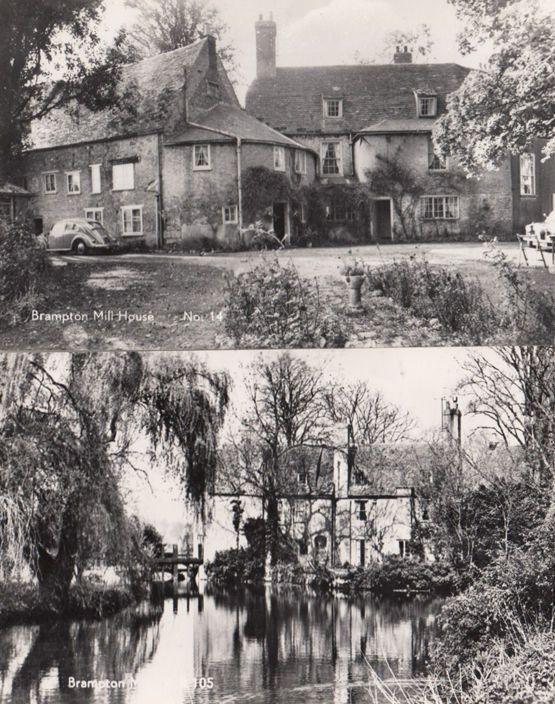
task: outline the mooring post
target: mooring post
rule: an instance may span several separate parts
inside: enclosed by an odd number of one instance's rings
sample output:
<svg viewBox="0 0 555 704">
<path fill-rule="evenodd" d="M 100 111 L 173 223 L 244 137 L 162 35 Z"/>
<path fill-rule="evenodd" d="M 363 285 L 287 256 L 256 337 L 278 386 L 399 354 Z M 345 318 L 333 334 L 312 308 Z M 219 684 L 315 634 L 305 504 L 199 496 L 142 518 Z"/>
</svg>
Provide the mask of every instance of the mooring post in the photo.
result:
<svg viewBox="0 0 555 704">
<path fill-rule="evenodd" d="M 172 554 L 172 564 L 173 586 L 174 594 L 176 594 L 178 589 L 179 576 L 178 561 L 178 545 L 174 543 Z"/>
</svg>

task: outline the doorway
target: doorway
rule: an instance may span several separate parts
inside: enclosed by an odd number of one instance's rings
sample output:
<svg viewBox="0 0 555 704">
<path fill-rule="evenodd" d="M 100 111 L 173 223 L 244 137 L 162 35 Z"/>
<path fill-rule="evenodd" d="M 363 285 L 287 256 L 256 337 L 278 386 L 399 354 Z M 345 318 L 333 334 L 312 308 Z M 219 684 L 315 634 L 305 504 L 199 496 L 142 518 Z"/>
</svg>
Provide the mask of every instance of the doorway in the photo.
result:
<svg viewBox="0 0 555 704">
<path fill-rule="evenodd" d="M 391 222 L 392 218 L 391 200 L 389 199 L 374 200 L 374 236 L 377 241 L 392 241 L 392 226 Z"/>
<path fill-rule="evenodd" d="M 281 241 L 285 237 L 286 231 L 286 204 L 281 202 L 273 204 L 273 228 L 275 233 Z"/>
<path fill-rule="evenodd" d="M 41 217 L 36 217 L 33 221 L 34 235 L 38 236 L 42 234 L 44 229 L 43 218 Z"/>
</svg>

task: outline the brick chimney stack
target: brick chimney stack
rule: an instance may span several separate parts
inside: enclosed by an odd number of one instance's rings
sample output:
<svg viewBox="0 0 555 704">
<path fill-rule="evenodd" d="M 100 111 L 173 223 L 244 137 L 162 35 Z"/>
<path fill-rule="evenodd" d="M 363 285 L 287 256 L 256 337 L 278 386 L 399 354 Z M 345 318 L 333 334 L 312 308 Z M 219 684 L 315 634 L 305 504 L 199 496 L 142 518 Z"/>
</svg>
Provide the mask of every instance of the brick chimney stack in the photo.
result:
<svg viewBox="0 0 555 704">
<path fill-rule="evenodd" d="M 394 55 L 394 60 L 393 60 L 395 64 L 408 64 L 412 63 L 412 53 L 408 51 L 408 47 L 406 45 L 402 52 L 398 46 Z"/>
<path fill-rule="evenodd" d="M 259 20 L 255 23 L 256 43 L 257 78 L 274 78 L 276 75 L 276 43 L 277 27 L 271 12 L 268 20 L 264 20 L 262 15 L 259 16 Z"/>
</svg>

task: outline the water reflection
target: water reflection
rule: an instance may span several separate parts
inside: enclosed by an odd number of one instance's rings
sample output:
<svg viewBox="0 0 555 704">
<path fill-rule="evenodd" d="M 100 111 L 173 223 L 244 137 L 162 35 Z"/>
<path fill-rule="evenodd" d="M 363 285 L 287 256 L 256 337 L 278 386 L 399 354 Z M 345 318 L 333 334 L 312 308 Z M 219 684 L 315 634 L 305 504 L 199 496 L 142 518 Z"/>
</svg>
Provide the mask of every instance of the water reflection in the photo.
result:
<svg viewBox="0 0 555 704">
<path fill-rule="evenodd" d="M 374 701 L 368 690 L 369 665 L 383 678 L 395 677 L 406 682 L 423 671 L 440 601 L 383 602 L 367 598 L 355 600 L 311 595 L 302 591 L 268 590 L 233 593 L 211 592 L 174 601 L 167 599 L 162 608 L 147 603 L 100 622 L 84 621 L 10 627 L 0 631 L 0 704 L 77 702 L 143 704 L 221 703 L 248 702 L 252 704 L 313 703 L 353 704 Z M 70 678 L 82 680 L 125 680 L 127 685 L 118 689 L 76 689 L 69 686 Z"/>
</svg>

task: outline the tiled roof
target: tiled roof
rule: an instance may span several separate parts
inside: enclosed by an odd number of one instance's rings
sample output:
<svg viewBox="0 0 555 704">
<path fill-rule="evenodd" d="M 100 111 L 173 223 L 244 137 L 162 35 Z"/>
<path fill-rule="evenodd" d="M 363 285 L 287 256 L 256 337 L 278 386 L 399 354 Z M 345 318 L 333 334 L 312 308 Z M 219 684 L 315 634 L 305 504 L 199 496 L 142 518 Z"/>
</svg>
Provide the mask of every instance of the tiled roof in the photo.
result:
<svg viewBox="0 0 555 704">
<path fill-rule="evenodd" d="M 181 90 L 185 79 L 185 69 L 193 67 L 207 40 L 203 38 L 191 45 L 152 57 L 130 65 L 123 67 L 121 85 L 132 88 L 136 85 L 142 98 L 142 104 L 137 106 L 137 118 L 128 121 L 122 120 L 116 109 L 93 112 L 82 106 L 77 107 L 75 116 L 70 115 L 66 109 L 59 109 L 51 112 L 44 118 L 33 123 L 31 133 L 32 147 L 37 149 L 74 144 L 132 134 L 151 132 L 162 128 L 160 110 L 155 110 L 158 98 Z"/>
<path fill-rule="evenodd" d="M 359 132 L 370 124 L 386 119 L 411 119 L 416 117 L 415 91 L 436 92 L 438 99 L 438 111 L 445 109 L 446 95 L 457 90 L 469 72 L 467 68 L 454 64 L 389 64 L 385 65 L 371 65 L 277 68 L 276 78 L 257 78 L 251 85 L 246 96 L 246 109 L 254 116 L 279 130 L 290 134 Z M 343 118 L 323 118 L 323 98 L 343 98 Z"/>
<path fill-rule="evenodd" d="M 30 192 L 20 187 L 10 183 L 6 182 L 0 184 L 0 195 L 15 196 L 20 196 L 24 197 L 33 195 Z"/>
<path fill-rule="evenodd" d="M 384 134 L 407 133 L 431 133 L 434 124 L 436 120 L 435 118 L 414 118 L 410 119 L 385 119 L 373 124 L 369 125 L 360 131 L 361 134 Z"/>
<path fill-rule="evenodd" d="M 220 103 L 194 118 L 196 125 L 191 125 L 178 134 L 171 137 L 165 144 L 183 144 L 204 141 L 218 142 L 229 141 L 230 135 L 234 138 L 240 137 L 244 142 L 271 144 L 287 146 L 307 150 L 305 146 L 287 137 L 256 119 L 245 111 L 229 104 Z M 207 126 L 211 131 L 202 129 Z"/>
<path fill-rule="evenodd" d="M 350 496 L 358 496 L 388 494 L 395 494 L 398 488 L 405 488 L 407 494 L 414 483 L 416 469 L 427 465 L 431 462 L 433 454 L 429 446 L 424 444 L 410 443 L 397 443 L 395 444 L 377 444 L 359 448 L 356 455 L 354 469 L 351 479 Z M 358 472 L 363 475 L 364 481 L 356 481 Z"/>
</svg>

